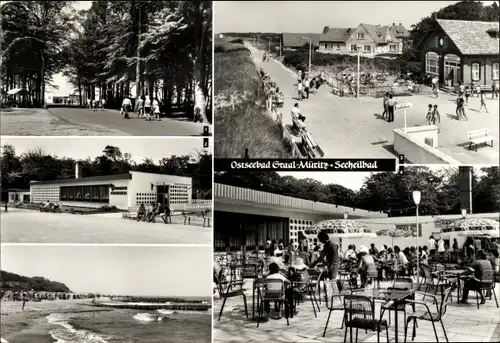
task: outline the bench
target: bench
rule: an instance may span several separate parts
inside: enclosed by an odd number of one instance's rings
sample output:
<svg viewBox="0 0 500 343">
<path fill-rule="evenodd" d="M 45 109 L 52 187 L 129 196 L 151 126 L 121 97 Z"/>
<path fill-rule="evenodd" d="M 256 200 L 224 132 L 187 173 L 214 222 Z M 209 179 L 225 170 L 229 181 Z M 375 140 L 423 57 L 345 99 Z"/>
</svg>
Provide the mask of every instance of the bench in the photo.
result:
<svg viewBox="0 0 500 343">
<path fill-rule="evenodd" d="M 477 152 L 478 147 L 481 143 L 487 145 L 487 142 L 491 142 L 491 147 L 493 147 L 493 142 L 495 138 L 491 136 L 489 136 L 489 129 L 485 128 L 483 129 L 478 129 L 470 131 L 467 132 L 467 135 L 470 142 L 469 146 L 469 150 L 471 150 L 472 146 L 475 145 L 475 151 Z"/>
<path fill-rule="evenodd" d="M 297 115 L 293 112 L 291 112 L 292 121 L 293 125 L 293 128 L 299 133 L 303 130 L 304 130 L 306 126 L 305 125 L 303 121 L 299 120 Z"/>
<path fill-rule="evenodd" d="M 138 209 L 140 208 L 137 206 L 133 206 L 135 207 L 129 207 L 128 210 L 122 213 L 122 219 L 137 219 Z M 155 214 L 155 218 L 158 216 L 163 216 L 164 214 L 164 212 L 160 213 Z M 169 218 L 170 217 L 177 214 L 173 212 L 175 211 L 171 211 Z"/>
<path fill-rule="evenodd" d="M 184 225 L 186 225 L 186 221 L 190 226 L 190 220 L 192 216 L 201 216 L 203 219 L 203 227 L 205 227 L 208 221 L 208 223 L 207 227 L 210 227 L 211 219 L 212 218 L 208 215 L 210 214 L 210 210 L 206 209 L 207 210 L 185 210 L 180 213 L 184 216 Z"/>
</svg>

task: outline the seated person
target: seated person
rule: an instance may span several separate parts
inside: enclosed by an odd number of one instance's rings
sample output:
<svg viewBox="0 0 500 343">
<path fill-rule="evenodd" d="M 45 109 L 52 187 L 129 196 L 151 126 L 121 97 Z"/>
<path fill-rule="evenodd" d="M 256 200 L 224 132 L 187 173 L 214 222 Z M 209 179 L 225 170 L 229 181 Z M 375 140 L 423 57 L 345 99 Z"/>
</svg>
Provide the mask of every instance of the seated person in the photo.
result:
<svg viewBox="0 0 500 343">
<path fill-rule="evenodd" d="M 154 208 L 153 214 L 151 216 L 149 220 L 151 222 L 155 222 L 155 217 L 158 215 L 162 214 L 164 211 L 164 206 L 160 203 L 158 203 Z"/>
<path fill-rule="evenodd" d="M 347 250 L 344 255 L 344 258 L 350 260 L 355 260 L 356 258 L 356 253 L 353 245 L 349 245 Z"/>
<path fill-rule="evenodd" d="M 289 279 L 294 282 L 305 282 L 302 284 L 295 284 L 293 288 L 286 289 L 286 296 L 288 303 L 289 309 L 293 309 L 296 314 L 296 310 L 294 307 L 294 298 L 300 295 L 308 293 L 308 287 L 305 283 L 309 281 L 309 276 L 307 270 L 308 266 L 304 262 L 303 258 L 297 257 L 289 269 Z"/>
<path fill-rule="evenodd" d="M 155 211 L 155 207 L 154 203 L 152 203 L 148 206 L 147 210 L 146 215 L 144 219 L 144 221 L 150 221 L 151 216 L 153 215 Z"/>
<path fill-rule="evenodd" d="M 485 298 L 483 294 L 479 290 L 481 283 L 480 281 L 482 277 L 484 271 L 493 271 L 492 265 L 487 259 L 486 253 L 482 250 L 478 250 L 476 254 L 476 260 L 469 269 L 474 272 L 473 276 L 466 280 L 463 287 L 463 296 L 459 303 L 467 304 L 469 290 L 474 290 L 480 294 L 481 300 L 481 304 L 485 304 Z M 492 282 L 494 280 L 488 280 Z"/>
<path fill-rule="evenodd" d="M 291 111 L 293 123 L 294 123 L 294 127 L 298 130 L 300 128 L 296 127 L 296 120 L 299 121 L 303 128 L 304 126 L 305 128 L 304 122 L 306 118 L 306 117 L 301 114 L 298 103 L 295 103 L 294 106 Z"/>
<path fill-rule="evenodd" d="M 48 199 L 47 202 L 43 204 L 42 208 L 45 210 L 47 210 L 51 208 L 52 204 Z"/>
<path fill-rule="evenodd" d="M 280 268 L 278 264 L 273 262 L 269 264 L 269 274 L 266 278 L 266 280 L 281 280 L 286 284 L 290 284 L 290 281 L 281 273 L 280 272 Z M 269 301 L 265 301 L 264 304 L 264 309 L 267 315 L 269 315 L 270 311 L 270 306 Z M 277 304 L 275 304 L 275 309 L 277 312 Z M 278 318 L 277 319 L 281 318 L 280 317 L 279 312 L 278 314 Z"/>
<path fill-rule="evenodd" d="M 399 246 L 396 245 L 394 248 L 393 269 L 394 272 L 398 272 L 398 276 L 402 276 L 405 275 L 405 271 L 407 268 L 408 264 L 408 260 L 404 253 L 400 250 Z"/>
<path fill-rule="evenodd" d="M 361 287 L 365 287 L 368 277 L 378 277 L 378 274 L 373 255 L 370 255 L 368 248 L 363 246 L 360 249 L 358 267 L 358 272 L 361 278 Z M 371 284 L 371 279 L 370 282 Z"/>
<path fill-rule="evenodd" d="M 137 214 L 137 221 L 143 220 L 146 215 L 146 209 L 143 203 L 141 203 L 138 209 Z"/>
</svg>

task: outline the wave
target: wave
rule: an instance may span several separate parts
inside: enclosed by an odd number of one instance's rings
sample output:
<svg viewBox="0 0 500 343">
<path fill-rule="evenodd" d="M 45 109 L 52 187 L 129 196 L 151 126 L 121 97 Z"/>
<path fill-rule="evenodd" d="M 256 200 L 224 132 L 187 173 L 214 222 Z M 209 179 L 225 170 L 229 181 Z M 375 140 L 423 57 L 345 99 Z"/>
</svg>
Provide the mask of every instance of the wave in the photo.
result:
<svg viewBox="0 0 500 343">
<path fill-rule="evenodd" d="M 59 314 L 50 314 L 47 318 L 47 323 L 58 325 L 62 328 L 57 328 L 50 331 L 51 337 L 56 340 L 56 343 L 109 343 L 106 337 L 102 335 L 86 330 L 80 329 L 76 329 L 70 324 L 66 320 L 66 316 Z"/>
<path fill-rule="evenodd" d="M 177 312 L 170 310 L 158 309 L 157 312 L 162 314 L 165 315 L 171 315 Z"/>
<path fill-rule="evenodd" d="M 133 316 L 133 317 L 135 320 L 147 322 L 160 321 L 165 317 L 158 316 L 150 313 L 138 313 Z"/>
</svg>

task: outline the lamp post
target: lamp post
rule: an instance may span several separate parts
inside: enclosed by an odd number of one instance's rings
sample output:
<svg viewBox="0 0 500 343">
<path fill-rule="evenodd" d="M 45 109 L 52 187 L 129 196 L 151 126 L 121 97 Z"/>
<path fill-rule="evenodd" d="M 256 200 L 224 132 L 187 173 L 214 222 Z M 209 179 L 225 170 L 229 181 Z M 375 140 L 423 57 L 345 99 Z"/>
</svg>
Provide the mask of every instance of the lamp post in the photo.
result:
<svg viewBox="0 0 500 343">
<path fill-rule="evenodd" d="M 307 37 L 302 37 L 305 39 L 309 41 L 309 59 L 308 72 L 309 76 L 311 75 L 311 71 L 312 57 L 312 41 L 311 39 Z"/>
<path fill-rule="evenodd" d="M 417 230 L 416 237 L 417 259 L 416 267 L 417 271 L 416 273 L 417 281 L 417 285 L 418 289 L 420 287 L 419 268 L 419 255 L 418 251 L 419 237 L 419 205 L 421 198 L 421 193 L 419 190 L 415 190 L 412 194 L 413 196 L 413 200 L 416 205 L 416 226 Z"/>
</svg>

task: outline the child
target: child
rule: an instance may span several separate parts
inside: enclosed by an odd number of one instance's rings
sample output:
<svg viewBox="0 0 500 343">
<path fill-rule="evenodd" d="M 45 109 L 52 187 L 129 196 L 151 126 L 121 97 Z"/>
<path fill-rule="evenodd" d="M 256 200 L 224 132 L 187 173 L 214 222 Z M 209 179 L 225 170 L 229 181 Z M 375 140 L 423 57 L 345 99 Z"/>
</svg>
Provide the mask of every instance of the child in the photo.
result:
<svg viewBox="0 0 500 343">
<path fill-rule="evenodd" d="M 480 95 L 481 104 L 479 112 L 480 111 L 481 113 L 483 106 L 485 109 L 487 114 L 488 113 L 489 113 L 486 106 L 485 99 L 485 95 L 484 90 L 481 90 Z"/>
<path fill-rule="evenodd" d="M 458 99 L 457 110 L 457 115 L 459 120 L 460 120 L 462 116 L 465 120 L 469 120 L 468 119 L 465 112 L 465 108 L 463 96 Z"/>
<path fill-rule="evenodd" d="M 471 94 L 471 90 L 470 86 L 467 86 L 465 89 L 465 104 L 468 105 L 468 101 Z"/>
<path fill-rule="evenodd" d="M 426 117 L 427 125 L 431 125 L 431 123 L 433 115 L 433 106 L 434 105 L 430 104 L 428 106 L 428 111 Z"/>
<path fill-rule="evenodd" d="M 159 102 L 156 97 L 153 101 L 153 108 L 154 116 L 156 120 L 160 120 L 160 111 Z"/>
<path fill-rule="evenodd" d="M 302 82 L 299 82 L 297 86 L 298 100 L 301 101 L 302 101 L 303 97 L 303 87 Z"/>
<path fill-rule="evenodd" d="M 439 124 L 440 122 L 440 115 L 438 110 L 438 106 L 436 105 L 434 105 L 434 108 L 432 116 L 432 122 L 434 126 L 436 123 L 436 117 L 438 121 Z"/>
</svg>

